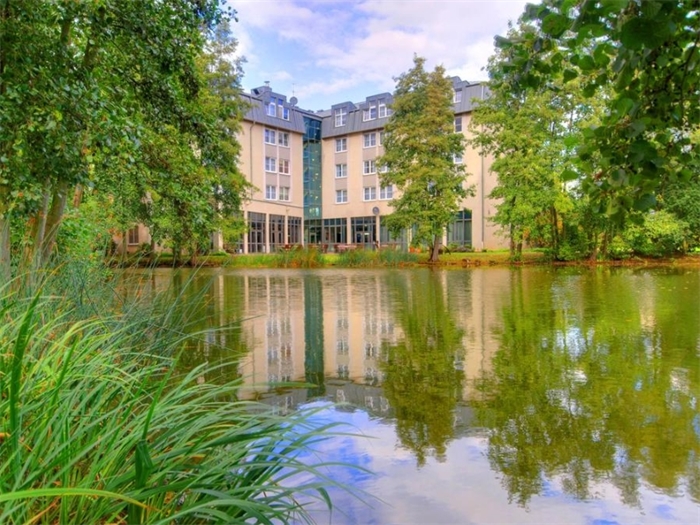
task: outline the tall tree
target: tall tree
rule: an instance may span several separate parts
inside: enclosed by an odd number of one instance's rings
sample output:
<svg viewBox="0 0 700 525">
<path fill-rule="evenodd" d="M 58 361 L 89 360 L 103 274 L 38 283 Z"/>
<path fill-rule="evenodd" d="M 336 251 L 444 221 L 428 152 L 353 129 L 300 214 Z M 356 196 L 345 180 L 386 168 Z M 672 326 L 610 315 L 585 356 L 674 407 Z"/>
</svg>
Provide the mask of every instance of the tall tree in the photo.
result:
<svg viewBox="0 0 700 525">
<path fill-rule="evenodd" d="M 574 209 L 573 197 L 578 185 L 565 186 L 564 180 L 578 175 L 574 145 L 581 139 L 582 129 L 599 121 L 602 111 L 601 102 L 583 97 L 579 82 L 552 83 L 551 89 L 542 87 L 519 91 L 510 89 L 510 85 L 503 80 L 511 67 L 507 53 L 498 50 L 489 62 L 489 97 L 477 102 L 470 123 L 474 138 L 469 142 L 495 158 L 490 170 L 497 174 L 498 183 L 490 196 L 498 201 L 494 220 L 507 234 L 510 240 L 511 258 L 519 258 L 524 242 L 548 248 L 554 257 L 558 259 L 560 246 L 566 242 L 567 217 Z M 533 29 L 525 23 L 509 31 L 508 38 L 514 40 Z M 554 48 L 549 55 L 550 61 L 556 52 Z"/>
<path fill-rule="evenodd" d="M 453 87 L 442 66 L 437 66 L 433 72 L 427 72 L 424 67 L 425 59 L 415 55 L 413 68 L 398 78 L 392 106 L 393 114 L 385 129 L 384 153 L 379 162 L 389 170 L 381 174 L 382 186 L 395 185 L 400 195 L 389 203 L 396 210 L 385 219 L 389 230 L 397 236 L 404 229 L 413 228 L 413 243 L 428 243 L 431 247 L 430 261 L 438 261 L 440 244 L 447 227 L 453 220 L 460 207 L 461 200 L 471 191 L 465 187 L 465 170 L 463 165 L 454 163 L 455 156 L 463 154 L 464 140 L 462 133 L 454 133 Z"/>
<path fill-rule="evenodd" d="M 144 124 L 170 126 L 197 139 L 193 144 L 198 147 L 207 142 L 207 127 L 202 125 L 193 105 L 203 86 L 195 61 L 204 46 L 204 30 L 214 27 L 224 15 L 219 0 L 177 0 L 173 2 L 112 0 L 90 2 L 26 0 L 14 1 L 0 1 L 0 251 L 0 263 L 5 263 L 2 273 L 8 275 L 9 222 L 13 216 L 31 217 L 31 246 L 39 262 L 45 261 L 51 252 L 66 204 L 77 187 L 92 184 L 96 160 L 110 158 L 128 141 L 138 149 L 140 138 L 139 128 Z"/>
<path fill-rule="evenodd" d="M 699 0 L 612 0 L 600 1 L 578 0 L 545 0 L 539 5 L 528 5 L 520 21 L 530 23 L 529 30 L 514 38 L 497 37 L 496 44 L 507 58 L 501 81 L 517 92 L 553 86 L 558 81 L 566 83 L 578 78 L 582 85 L 582 93 L 588 97 L 599 96 L 601 88 L 611 90 L 605 100 L 606 112 L 599 125 L 586 129 L 578 146 L 581 171 L 586 174 L 583 187 L 603 212 L 621 219 L 632 209 L 644 210 L 654 206 L 656 193 L 668 182 L 687 181 L 697 167 L 698 159 L 691 142 L 691 134 L 700 123 L 700 107 L 697 103 L 697 93 L 700 86 L 700 6 Z"/>
</svg>

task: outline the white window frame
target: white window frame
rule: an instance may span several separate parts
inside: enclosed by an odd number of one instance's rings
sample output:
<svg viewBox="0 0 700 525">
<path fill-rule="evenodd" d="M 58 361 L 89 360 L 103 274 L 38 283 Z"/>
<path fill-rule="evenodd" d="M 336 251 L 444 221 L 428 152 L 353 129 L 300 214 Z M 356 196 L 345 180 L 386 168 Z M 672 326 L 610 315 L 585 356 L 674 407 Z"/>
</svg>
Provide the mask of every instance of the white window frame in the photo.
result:
<svg viewBox="0 0 700 525">
<path fill-rule="evenodd" d="M 289 108 L 282 106 L 282 102 L 280 99 L 280 105 L 279 107 L 281 111 L 281 119 L 289 121 L 290 119 L 290 112 Z"/>
<path fill-rule="evenodd" d="M 382 118 L 390 116 L 390 111 L 386 104 L 385 100 L 381 98 L 378 102 L 378 118 Z"/>
<path fill-rule="evenodd" d="M 459 153 L 461 154 L 454 154 L 453 157 L 453 163 L 456 164 L 463 164 L 463 154 Z"/>
<path fill-rule="evenodd" d="M 289 147 L 289 133 L 287 132 L 281 132 L 281 131 L 277 133 L 278 144 L 283 147 Z"/>
<path fill-rule="evenodd" d="M 336 190 L 336 201 L 335 199 L 336 204 L 348 203 L 348 190 L 346 189 L 342 189 L 340 190 Z"/>
<path fill-rule="evenodd" d="M 373 160 L 365 160 L 363 163 L 363 174 L 366 175 L 375 174 L 377 173 L 376 168 L 376 160 L 372 159 Z"/>
<path fill-rule="evenodd" d="M 271 129 L 265 128 L 264 131 L 264 142 L 267 144 L 276 144 L 276 131 Z"/>
<path fill-rule="evenodd" d="M 381 200 L 389 200 L 393 199 L 393 195 L 394 189 L 393 185 L 389 185 L 385 187 L 380 187 L 380 191 L 379 198 Z"/>
<path fill-rule="evenodd" d="M 266 106 L 266 115 L 276 117 L 277 115 L 277 107 L 276 98 L 272 97 L 269 102 Z"/>
<path fill-rule="evenodd" d="M 342 163 L 344 164 L 336 164 L 335 167 L 336 171 L 335 172 L 335 178 L 347 178 L 347 164 Z"/>
<path fill-rule="evenodd" d="M 385 140 L 385 131 L 380 131 L 379 134 L 378 141 L 378 145 L 382 146 Z"/>
<path fill-rule="evenodd" d="M 290 201 L 290 188 L 286 186 L 280 186 L 279 189 L 278 196 L 278 200 L 283 201 Z"/>
<path fill-rule="evenodd" d="M 335 123 L 335 127 L 341 127 L 346 125 L 347 121 L 347 116 L 348 114 L 345 108 L 338 108 L 334 111 Z"/>
<path fill-rule="evenodd" d="M 276 157 L 267 157 L 266 155 L 265 160 L 265 171 L 268 172 L 276 172 Z"/>
<path fill-rule="evenodd" d="M 289 174 L 290 172 L 290 161 L 287 159 L 279 159 L 278 162 L 278 172 L 282 174 Z"/>
<path fill-rule="evenodd" d="M 363 201 L 367 202 L 368 201 L 372 201 L 376 200 L 376 194 L 377 196 L 376 187 L 374 186 L 370 186 L 368 187 L 364 187 L 363 190 Z"/>
<path fill-rule="evenodd" d="M 454 90 L 453 97 L 453 103 L 456 104 L 461 102 L 462 100 L 462 90 Z"/>
<path fill-rule="evenodd" d="M 371 103 L 367 108 L 363 110 L 363 121 L 369 121 L 377 119 L 377 106 L 376 101 Z"/>
<path fill-rule="evenodd" d="M 363 134 L 363 136 L 364 148 L 368 148 L 377 146 L 377 141 L 376 132 L 369 132 L 371 133 L 367 133 Z"/>
<path fill-rule="evenodd" d="M 347 137 L 343 137 L 339 138 L 335 138 L 335 151 L 338 152 L 343 152 L 347 151 Z"/>
<path fill-rule="evenodd" d="M 266 185 L 265 194 L 266 201 L 267 200 L 277 200 L 277 187 L 273 185 Z"/>
<path fill-rule="evenodd" d="M 457 132 L 462 132 L 463 127 L 462 124 L 462 118 L 463 117 L 459 116 L 454 118 L 454 130 L 457 134 Z"/>
</svg>

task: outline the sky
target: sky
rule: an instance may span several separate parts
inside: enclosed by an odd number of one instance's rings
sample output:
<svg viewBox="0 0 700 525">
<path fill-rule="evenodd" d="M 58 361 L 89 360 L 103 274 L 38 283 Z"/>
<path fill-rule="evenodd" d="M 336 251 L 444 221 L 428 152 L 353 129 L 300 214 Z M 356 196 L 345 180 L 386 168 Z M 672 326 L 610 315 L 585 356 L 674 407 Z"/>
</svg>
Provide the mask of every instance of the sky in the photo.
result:
<svg viewBox="0 0 700 525">
<path fill-rule="evenodd" d="M 428 70 L 439 64 L 444 66 L 448 75 L 471 81 L 487 80 L 485 66 L 493 51 L 494 36 L 506 34 L 509 21 L 516 22 L 527 2 L 523 0 L 228 0 L 228 4 L 237 12 L 238 21 L 231 26 L 238 43 L 238 54 L 245 57 L 243 85 L 246 92 L 269 81 L 273 91 L 284 95 L 297 97 L 299 107 L 311 110 L 330 109 L 331 105 L 345 101 L 360 102 L 368 96 L 395 90 L 395 78 L 412 67 L 414 54 L 425 57 Z"/>
</svg>

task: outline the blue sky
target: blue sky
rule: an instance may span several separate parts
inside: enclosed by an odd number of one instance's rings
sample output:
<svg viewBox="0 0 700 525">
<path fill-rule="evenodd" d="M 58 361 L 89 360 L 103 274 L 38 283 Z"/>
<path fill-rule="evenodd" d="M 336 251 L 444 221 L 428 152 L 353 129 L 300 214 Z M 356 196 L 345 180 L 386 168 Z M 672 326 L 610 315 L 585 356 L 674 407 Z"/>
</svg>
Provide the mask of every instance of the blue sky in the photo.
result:
<svg viewBox="0 0 700 525">
<path fill-rule="evenodd" d="M 329 109 L 332 104 L 345 101 L 360 102 L 367 96 L 383 92 L 393 92 L 395 85 L 394 78 L 411 67 L 414 53 L 426 58 L 429 69 L 441 63 L 449 73 L 471 81 L 486 80 L 486 73 L 482 70 L 493 51 L 494 35 L 505 34 L 509 20 L 516 21 L 527 2 L 523 0 L 359 0 L 353 1 L 317 0 L 228 0 L 229 5 L 237 11 L 239 21 L 231 26 L 239 44 L 239 53 L 245 57 L 243 87 L 248 91 L 269 81 L 273 91 L 298 98 L 300 107 L 312 110 Z"/>
</svg>

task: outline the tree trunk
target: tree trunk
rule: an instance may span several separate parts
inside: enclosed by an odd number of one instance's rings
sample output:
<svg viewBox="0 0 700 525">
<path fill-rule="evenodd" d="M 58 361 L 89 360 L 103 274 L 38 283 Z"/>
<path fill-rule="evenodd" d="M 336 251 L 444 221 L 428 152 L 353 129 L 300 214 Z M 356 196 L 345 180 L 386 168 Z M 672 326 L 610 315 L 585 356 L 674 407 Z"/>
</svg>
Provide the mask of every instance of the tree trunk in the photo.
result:
<svg viewBox="0 0 700 525">
<path fill-rule="evenodd" d="M 63 217 L 65 209 L 68 191 L 68 184 L 64 181 L 59 182 L 54 190 L 51 204 L 46 217 L 45 233 L 42 244 L 37 248 L 41 250 L 40 254 L 41 258 L 40 261 L 42 265 L 47 263 L 52 253 L 58 232 L 59 227 Z"/>
<path fill-rule="evenodd" d="M 441 236 L 435 235 L 431 249 L 430 262 L 434 263 L 438 262 Z"/>
<path fill-rule="evenodd" d="M 46 220 L 50 198 L 48 183 L 44 189 L 41 207 L 29 221 L 29 239 L 23 251 L 23 268 L 27 271 L 31 272 L 38 265 L 39 261 L 40 248 L 43 243 L 45 234 Z"/>
<path fill-rule="evenodd" d="M 10 281 L 12 276 L 11 265 L 11 253 L 10 230 L 10 220 L 8 214 L 0 215 L 0 289 Z"/>
<path fill-rule="evenodd" d="M 515 257 L 516 246 L 515 241 L 515 226 L 512 224 L 510 224 L 509 229 L 510 230 L 509 235 L 509 253 L 511 260 Z"/>
</svg>

